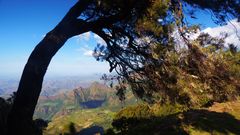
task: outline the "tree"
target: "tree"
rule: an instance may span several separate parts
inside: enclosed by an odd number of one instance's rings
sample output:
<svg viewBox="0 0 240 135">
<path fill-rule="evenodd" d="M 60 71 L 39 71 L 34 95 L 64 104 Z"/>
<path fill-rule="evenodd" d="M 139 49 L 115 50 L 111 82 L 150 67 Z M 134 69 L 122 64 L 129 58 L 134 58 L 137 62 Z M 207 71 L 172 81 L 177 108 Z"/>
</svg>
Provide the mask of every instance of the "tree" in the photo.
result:
<svg viewBox="0 0 240 135">
<path fill-rule="evenodd" d="M 215 16 L 215 22 L 219 24 L 224 24 L 228 19 L 239 18 L 239 1 L 233 0 L 234 1 L 218 0 L 216 4 L 215 1 L 199 1 L 177 0 L 167 1 L 155 0 L 148 8 L 146 14 L 136 23 L 136 33 L 140 34 L 131 40 L 129 40 L 128 45 L 122 47 L 120 42 L 113 42 L 115 41 L 119 41 L 112 37 L 109 39 L 104 38 L 104 34 L 99 34 L 105 41 L 109 42 L 109 47 L 105 50 L 100 47 L 96 51 L 97 54 L 106 54 L 96 58 L 100 59 L 103 58 L 109 62 L 111 69 L 115 69 L 119 76 L 115 77 L 118 81 L 120 87 L 115 87 L 117 88 L 120 99 L 124 99 L 125 87 L 124 83 L 130 84 L 133 92 L 136 96 L 148 102 L 154 102 L 152 97 L 157 96 L 159 102 L 164 103 L 169 101 L 173 103 L 176 102 L 181 102 L 181 104 L 188 104 L 191 102 L 188 94 L 182 91 L 182 87 L 177 86 L 178 76 L 184 77 L 184 74 L 178 74 L 182 68 L 184 62 L 190 62 L 189 67 L 186 67 L 182 72 L 191 75 L 202 75 L 208 71 L 214 76 L 215 75 L 226 81 L 222 86 L 216 85 L 218 81 L 212 77 L 201 76 L 201 80 L 208 79 L 214 83 L 210 84 L 214 91 L 210 94 L 214 95 L 213 101 L 223 101 L 228 100 L 238 95 L 239 86 L 235 82 L 233 85 L 233 92 L 228 93 L 224 91 L 226 87 L 231 87 L 227 85 L 229 78 L 235 78 L 231 76 L 224 77 L 217 74 L 217 70 L 228 73 L 230 72 L 228 68 L 226 68 L 227 63 L 214 61 L 206 57 L 207 52 L 202 52 L 202 50 L 192 42 L 188 40 L 187 36 L 193 33 L 199 28 L 195 25 L 189 26 L 186 20 L 185 16 L 188 15 L 195 18 L 194 12 L 195 12 L 199 9 L 209 10 L 213 17 Z M 220 49 L 223 45 L 224 39 L 215 39 L 206 35 L 200 35 L 198 41 L 203 47 L 205 43 L 210 44 Z M 176 47 L 179 44 L 184 45 L 188 48 L 185 53 L 181 53 Z M 181 35 L 182 42 L 176 42 L 176 37 L 172 36 L 174 31 L 177 31 Z M 208 64 L 216 66 L 213 63 L 221 65 L 214 70 L 210 69 L 208 70 Z M 203 105 L 204 104 L 199 102 L 195 104 Z M 127 39 L 131 39 L 131 36 L 127 36 Z M 110 48 L 114 45 L 114 50 Z M 208 102 L 209 98 L 203 102 Z M 113 55 L 114 53 L 119 55 L 117 56 Z M 190 8 L 187 6 L 193 6 Z M 205 100 L 207 98 L 201 98 Z M 187 85 L 187 80 L 185 80 Z"/>
<path fill-rule="evenodd" d="M 46 36 L 35 48 L 31 54 L 26 65 L 25 66 L 20 82 L 17 92 L 16 98 L 12 107 L 12 109 L 8 117 L 8 134 L 14 135 L 19 134 L 31 134 L 30 129 L 26 128 L 32 125 L 32 118 L 37 101 L 41 91 L 43 79 L 46 72 L 48 66 L 52 58 L 56 53 L 64 44 L 68 39 L 72 37 L 89 31 L 96 32 L 100 31 L 103 32 L 107 28 L 112 29 L 117 25 L 122 27 L 126 25 L 132 26 L 134 22 L 144 11 L 149 2 L 146 0 L 120 0 L 116 1 L 102 0 L 104 1 L 96 0 L 79 0 L 69 11 L 66 15 L 61 21 L 53 30 L 46 34 Z"/>
<path fill-rule="evenodd" d="M 197 1 L 179 0 L 108 0 L 79 0 L 69 11 L 56 27 L 46 35 L 42 41 L 37 45 L 31 54 L 26 64 L 20 81 L 15 100 L 8 118 L 8 135 L 25 134 L 32 134 L 28 127 L 32 125 L 32 118 L 37 101 L 41 91 L 43 79 L 49 64 L 52 58 L 68 39 L 76 35 L 91 31 L 103 38 L 108 46 L 105 48 L 100 45 L 95 51 L 97 59 L 102 59 L 108 61 L 110 65 L 110 71 L 115 70 L 121 75 L 127 78 L 131 75 L 133 71 L 142 71 L 144 61 L 157 63 L 159 62 L 151 57 L 151 52 L 148 45 L 150 40 L 151 43 L 156 42 L 160 43 L 162 46 L 167 45 L 168 47 L 172 40 L 169 36 L 172 30 L 171 24 L 175 24 L 178 26 L 182 25 L 183 13 L 181 3 L 197 5 L 202 8 L 215 9 L 215 5 L 204 5 L 200 2 Z M 231 12 L 226 9 L 227 14 L 228 13 L 234 16 L 239 15 L 239 4 L 238 0 L 226 0 L 229 2 L 234 2 L 234 5 L 221 0 L 217 3 L 223 3 L 219 6 L 223 8 L 221 11 L 226 10 L 222 7 L 228 7 Z M 206 3 L 214 3 L 216 0 L 211 0 Z M 128 79 L 131 83 L 136 84 L 133 80 Z M 216 14 L 219 13 L 217 9 Z"/>
</svg>

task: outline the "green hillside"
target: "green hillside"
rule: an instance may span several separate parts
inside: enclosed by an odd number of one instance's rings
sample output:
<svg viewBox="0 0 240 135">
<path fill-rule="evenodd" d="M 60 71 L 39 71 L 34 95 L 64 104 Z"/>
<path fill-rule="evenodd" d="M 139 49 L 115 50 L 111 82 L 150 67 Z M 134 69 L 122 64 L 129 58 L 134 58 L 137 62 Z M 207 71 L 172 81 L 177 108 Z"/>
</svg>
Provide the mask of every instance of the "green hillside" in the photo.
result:
<svg viewBox="0 0 240 135">
<path fill-rule="evenodd" d="M 90 128 L 96 126 L 103 130 L 111 127 L 111 123 L 115 113 L 109 110 L 101 109 L 85 109 L 81 110 L 78 110 L 73 112 L 68 115 L 60 116 L 54 116 L 48 126 L 44 132 L 45 135 L 54 135 L 62 133 L 63 134 L 71 133 L 71 128 L 75 127 L 74 128 L 76 132 L 81 130 L 83 129 Z"/>
<path fill-rule="evenodd" d="M 192 109 L 188 109 L 180 105 L 163 105 L 155 104 L 151 105 L 145 104 L 141 104 L 130 106 L 124 108 L 118 112 L 114 112 L 110 110 L 100 108 L 94 109 L 85 109 L 79 110 L 72 112 L 67 115 L 55 115 L 44 132 L 45 135 L 66 134 L 77 134 L 98 133 L 110 135 L 172 135 L 219 135 L 236 135 L 240 134 L 240 100 L 230 102 L 222 103 L 214 103 L 213 107 L 206 108 Z"/>
</svg>

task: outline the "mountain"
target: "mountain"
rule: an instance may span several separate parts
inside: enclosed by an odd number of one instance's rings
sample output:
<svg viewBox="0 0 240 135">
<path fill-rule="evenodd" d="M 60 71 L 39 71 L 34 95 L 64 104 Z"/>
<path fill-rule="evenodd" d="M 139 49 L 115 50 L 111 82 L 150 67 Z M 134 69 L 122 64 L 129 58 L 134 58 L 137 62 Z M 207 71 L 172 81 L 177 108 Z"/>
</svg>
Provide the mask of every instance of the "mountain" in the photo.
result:
<svg viewBox="0 0 240 135">
<path fill-rule="evenodd" d="M 79 87 L 69 91 L 64 91 L 59 93 L 55 95 L 49 96 L 41 95 L 40 97 L 36 108 L 34 117 L 37 118 L 41 118 L 49 120 L 51 120 L 53 116 L 60 116 L 67 115 L 77 110 L 83 109 L 87 109 L 102 108 L 109 109 L 113 111 L 116 111 L 122 108 L 123 105 L 118 98 L 115 93 L 114 89 L 107 86 L 98 82 L 94 82 L 87 88 Z M 137 101 L 134 97 L 130 92 L 126 92 L 126 99 L 124 103 L 124 105 L 128 105 L 136 103 Z"/>
<path fill-rule="evenodd" d="M 98 79 L 95 77 L 94 77 L 91 79 L 90 79 L 87 77 L 69 76 L 66 77 L 63 77 L 47 78 L 44 80 L 43 85 L 42 91 L 41 95 L 50 96 L 55 95 L 59 93 L 71 90 L 75 88 L 80 87 L 86 88 L 90 86 L 90 84 L 96 80 Z"/>
<path fill-rule="evenodd" d="M 117 112 L 122 109 L 123 106 L 127 106 L 136 104 L 138 102 L 131 92 L 128 90 L 126 93 L 126 100 L 123 102 L 121 102 L 115 93 L 116 91 L 112 88 L 111 88 L 104 84 L 97 82 L 93 82 L 88 88 L 79 87 L 69 91 L 61 92 L 55 95 L 51 96 L 41 96 L 38 103 L 35 113 L 34 118 L 42 118 L 50 121 L 44 133 L 45 135 L 66 134 L 70 133 L 70 131 L 73 127 L 77 132 L 81 130 L 81 134 L 90 134 L 101 133 L 101 135 L 105 129 L 111 128 L 111 124 L 114 117 Z"/>
<path fill-rule="evenodd" d="M 3 97 L 8 96 L 13 93 L 13 92 L 17 90 L 17 88 L 19 81 L 14 79 L 5 79 L 7 80 L 1 79 L 0 82 L 0 96 Z"/>
<path fill-rule="evenodd" d="M 93 82 L 99 80 L 99 78 L 102 76 L 98 75 L 91 75 L 89 76 L 66 76 L 52 77 L 48 77 L 44 79 L 42 89 L 41 95 L 46 96 L 51 96 L 59 94 L 59 93 L 69 91 L 78 87 L 88 88 Z M 19 79 L 7 79 L 9 78 L 3 79 L 1 77 L 0 82 L 0 96 L 3 97 L 8 96 L 14 92 L 15 90 L 16 92 L 19 83 Z"/>
</svg>

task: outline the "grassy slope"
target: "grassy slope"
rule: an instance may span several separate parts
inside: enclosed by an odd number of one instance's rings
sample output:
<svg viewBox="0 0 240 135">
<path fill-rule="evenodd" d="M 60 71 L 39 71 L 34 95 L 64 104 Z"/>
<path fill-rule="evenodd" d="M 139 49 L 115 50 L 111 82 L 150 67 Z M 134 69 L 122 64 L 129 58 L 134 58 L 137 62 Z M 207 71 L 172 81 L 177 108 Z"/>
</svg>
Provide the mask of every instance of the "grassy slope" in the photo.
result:
<svg viewBox="0 0 240 135">
<path fill-rule="evenodd" d="M 49 124 L 45 132 L 43 133 L 46 135 L 54 135 L 62 133 L 69 133 L 69 128 L 71 123 L 73 123 L 76 130 L 76 131 L 80 131 L 82 129 L 87 128 L 93 126 L 100 126 L 104 128 L 105 129 L 112 127 L 111 126 L 112 119 L 114 115 L 114 112 L 108 110 L 98 109 L 82 109 L 84 110 L 79 110 L 71 113 L 71 114 L 63 116 L 55 116 Z"/>
<path fill-rule="evenodd" d="M 212 107 L 203 109 L 198 109 L 183 111 L 170 111 L 169 109 L 173 108 L 168 106 L 163 106 L 161 109 L 157 107 L 153 107 L 147 108 L 142 106 L 140 111 L 138 106 L 134 108 L 125 109 L 125 111 L 122 111 L 117 114 L 117 118 L 114 122 L 114 129 L 112 130 L 123 131 L 116 134 L 122 135 L 120 134 L 130 135 L 143 135 L 147 134 L 152 135 L 160 135 L 158 134 L 165 135 L 189 135 L 187 134 L 194 135 L 240 135 L 240 100 L 234 102 L 220 103 L 215 103 Z M 146 115 L 145 112 L 149 112 L 150 115 Z M 139 110 L 137 114 L 135 110 Z M 160 109 L 162 111 L 157 111 Z"/>
</svg>

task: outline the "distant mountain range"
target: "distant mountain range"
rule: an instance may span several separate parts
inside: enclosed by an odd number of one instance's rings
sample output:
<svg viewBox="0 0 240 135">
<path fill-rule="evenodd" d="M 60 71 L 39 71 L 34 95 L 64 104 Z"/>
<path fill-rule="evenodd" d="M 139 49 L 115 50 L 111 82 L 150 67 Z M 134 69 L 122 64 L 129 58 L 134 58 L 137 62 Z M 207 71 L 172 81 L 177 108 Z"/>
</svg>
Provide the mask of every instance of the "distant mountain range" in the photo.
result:
<svg viewBox="0 0 240 135">
<path fill-rule="evenodd" d="M 53 77 L 44 79 L 41 96 L 42 95 L 49 96 L 55 95 L 64 91 L 66 91 L 71 90 L 75 88 L 80 87 L 86 88 L 89 87 L 92 82 L 96 81 L 100 81 L 100 79 L 101 75 L 93 75 L 91 76 L 71 76 Z M 15 90 L 16 92 L 19 82 L 19 80 L 15 79 L 0 79 L 0 96 L 3 97 L 8 96 L 14 92 Z"/>
<path fill-rule="evenodd" d="M 35 118 L 41 118 L 50 120 L 53 116 L 60 115 L 66 115 L 76 110 L 82 109 L 101 108 L 106 108 L 114 111 L 115 110 L 119 110 L 122 106 L 123 105 L 116 95 L 114 89 L 107 86 L 101 83 L 97 82 L 93 82 L 88 88 L 79 87 L 69 91 L 63 91 L 57 94 L 49 96 L 47 95 L 41 95 L 39 99 L 37 107 L 35 111 Z M 126 99 L 124 103 L 125 105 L 132 104 L 136 103 L 137 102 L 133 95 L 128 92 L 126 95 Z"/>
</svg>

